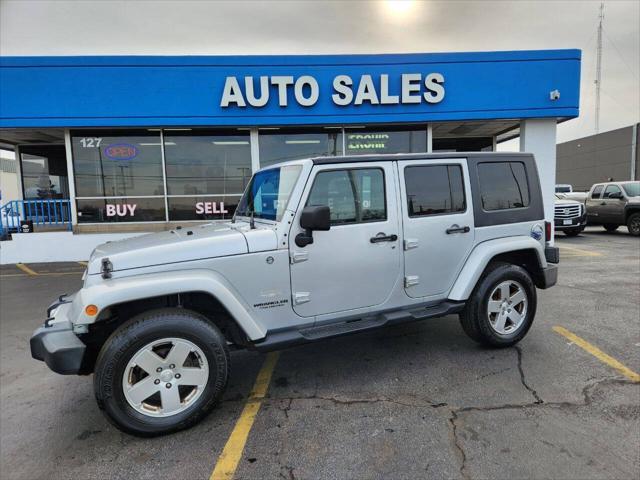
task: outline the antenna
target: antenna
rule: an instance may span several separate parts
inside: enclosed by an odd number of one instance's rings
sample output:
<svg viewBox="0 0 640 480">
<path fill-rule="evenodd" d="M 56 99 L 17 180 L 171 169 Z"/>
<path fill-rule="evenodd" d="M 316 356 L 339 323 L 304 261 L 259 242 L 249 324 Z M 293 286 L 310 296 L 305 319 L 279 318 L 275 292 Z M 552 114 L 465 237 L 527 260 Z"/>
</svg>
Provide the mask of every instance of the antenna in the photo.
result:
<svg viewBox="0 0 640 480">
<path fill-rule="evenodd" d="M 595 134 L 599 133 L 600 100 L 601 78 L 602 54 L 602 37 L 604 13 L 604 2 L 601 2 L 600 8 L 597 41 L 597 51 L 596 74 L 595 86 L 596 88 L 595 123 Z"/>
</svg>

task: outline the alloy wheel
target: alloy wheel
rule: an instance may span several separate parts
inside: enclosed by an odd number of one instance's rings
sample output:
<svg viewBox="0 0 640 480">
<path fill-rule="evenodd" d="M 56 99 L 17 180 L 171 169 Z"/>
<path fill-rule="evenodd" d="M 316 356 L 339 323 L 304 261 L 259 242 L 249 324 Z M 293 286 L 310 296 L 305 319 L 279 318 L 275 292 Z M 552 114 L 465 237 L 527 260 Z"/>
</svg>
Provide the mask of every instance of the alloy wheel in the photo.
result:
<svg viewBox="0 0 640 480">
<path fill-rule="evenodd" d="M 487 308 L 488 319 L 492 329 L 497 333 L 501 335 L 509 335 L 518 330 L 526 318 L 528 302 L 527 295 L 521 284 L 512 280 L 507 280 L 497 285 L 490 295 Z"/>
<path fill-rule="evenodd" d="M 201 349 L 191 341 L 178 338 L 164 338 L 145 345 L 132 356 L 124 371 L 122 385 L 125 398 L 131 407 L 144 415 L 156 417 L 166 417 L 180 413 L 189 408 L 202 394 L 206 387 L 209 375 L 209 367 L 206 357 Z"/>
</svg>

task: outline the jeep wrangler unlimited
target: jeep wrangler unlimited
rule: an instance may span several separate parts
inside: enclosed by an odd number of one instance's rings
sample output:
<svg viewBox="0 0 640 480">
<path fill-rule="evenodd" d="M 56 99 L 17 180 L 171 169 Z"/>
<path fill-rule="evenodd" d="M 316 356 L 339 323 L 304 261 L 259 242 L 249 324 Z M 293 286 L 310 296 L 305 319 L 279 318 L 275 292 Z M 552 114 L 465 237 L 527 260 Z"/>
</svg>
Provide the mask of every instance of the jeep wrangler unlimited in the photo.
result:
<svg viewBox="0 0 640 480">
<path fill-rule="evenodd" d="M 458 313 L 464 331 L 475 341 L 494 347 L 508 347 L 522 339 L 530 328 L 536 312 L 536 288 L 545 289 L 557 283 L 558 250 L 549 244 L 552 226 L 544 221 L 543 200 L 533 156 L 528 154 L 473 153 L 469 154 L 420 154 L 314 158 L 283 163 L 255 172 L 230 222 L 177 229 L 99 245 L 92 254 L 79 292 L 62 296 L 47 309 L 47 319 L 31 338 L 31 354 L 60 374 L 94 374 L 95 395 L 99 406 L 117 427 L 132 434 L 151 436 L 187 428 L 202 419 L 220 399 L 230 375 L 230 347 L 265 351 L 406 322 Z"/>
</svg>

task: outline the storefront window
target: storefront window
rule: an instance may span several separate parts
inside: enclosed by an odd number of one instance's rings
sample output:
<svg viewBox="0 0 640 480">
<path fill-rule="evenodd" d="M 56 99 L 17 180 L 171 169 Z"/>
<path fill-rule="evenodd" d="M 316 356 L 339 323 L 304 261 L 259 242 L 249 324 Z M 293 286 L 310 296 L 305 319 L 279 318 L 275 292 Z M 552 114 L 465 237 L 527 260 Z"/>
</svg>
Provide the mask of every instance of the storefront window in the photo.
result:
<svg viewBox="0 0 640 480">
<path fill-rule="evenodd" d="M 286 161 L 321 156 L 333 156 L 342 154 L 342 138 L 341 129 L 277 129 L 272 131 L 268 130 L 259 130 L 260 167 L 263 167 Z"/>
<path fill-rule="evenodd" d="M 176 132 L 166 131 L 164 136 L 168 195 L 229 194 L 242 194 L 251 176 L 251 159 L 250 138 L 248 132 L 240 132 L 231 135 L 188 131 L 182 132 Z"/>
<path fill-rule="evenodd" d="M 409 129 L 395 130 L 386 128 L 345 129 L 345 141 L 346 155 L 374 154 L 412 153 L 427 152 L 427 133 L 426 126 L 422 126 L 414 129 Z"/>
<path fill-rule="evenodd" d="M 164 190 L 162 166 L 161 140 L 159 131 L 109 132 L 98 131 L 77 133 L 72 136 L 72 143 L 74 170 L 77 197 L 151 196 L 164 196 Z"/>
<path fill-rule="evenodd" d="M 58 199 L 69 198 L 67 169 L 65 151 L 64 146 L 52 145 L 48 146 L 20 146 L 20 152 L 24 199 Z"/>
</svg>

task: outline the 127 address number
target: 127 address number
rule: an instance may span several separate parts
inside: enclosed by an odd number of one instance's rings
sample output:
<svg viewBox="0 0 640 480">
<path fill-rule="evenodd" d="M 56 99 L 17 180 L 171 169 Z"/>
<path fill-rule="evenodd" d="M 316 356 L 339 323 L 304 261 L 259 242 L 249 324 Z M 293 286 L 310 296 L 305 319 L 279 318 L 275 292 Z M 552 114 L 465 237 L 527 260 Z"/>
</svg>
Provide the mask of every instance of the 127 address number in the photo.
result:
<svg viewBox="0 0 640 480">
<path fill-rule="evenodd" d="M 99 148 L 102 141 L 102 137 L 84 137 L 79 140 L 79 141 L 83 148 Z"/>
</svg>

